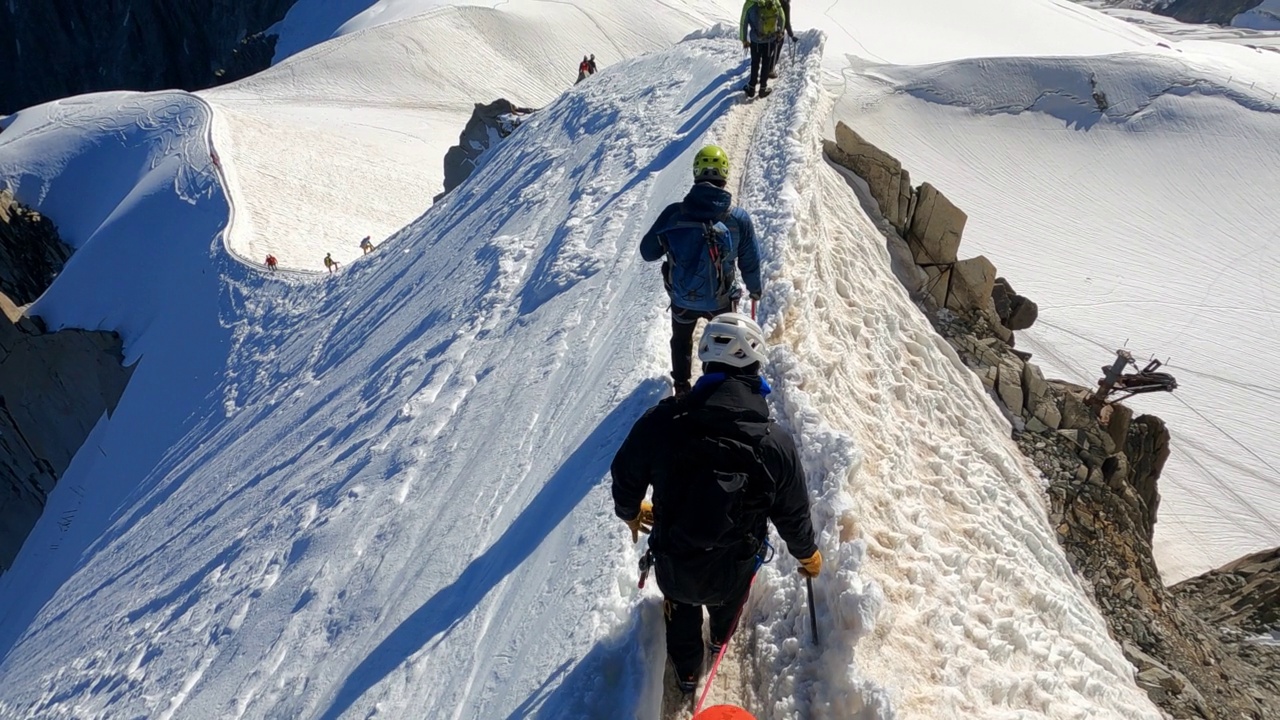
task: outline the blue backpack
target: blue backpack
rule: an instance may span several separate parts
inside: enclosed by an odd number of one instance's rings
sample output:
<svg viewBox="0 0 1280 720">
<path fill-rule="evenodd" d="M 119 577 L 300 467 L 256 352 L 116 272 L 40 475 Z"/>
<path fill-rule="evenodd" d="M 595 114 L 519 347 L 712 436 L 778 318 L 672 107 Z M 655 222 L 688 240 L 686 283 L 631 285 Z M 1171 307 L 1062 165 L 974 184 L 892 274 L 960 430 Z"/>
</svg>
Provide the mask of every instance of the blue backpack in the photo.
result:
<svg viewBox="0 0 1280 720">
<path fill-rule="evenodd" d="M 728 228 L 723 221 L 679 221 L 659 235 L 668 255 L 663 267 L 664 284 L 674 304 L 679 307 L 697 311 L 713 312 L 729 304 L 735 280 L 734 264 L 736 259 L 732 237 Z"/>
</svg>

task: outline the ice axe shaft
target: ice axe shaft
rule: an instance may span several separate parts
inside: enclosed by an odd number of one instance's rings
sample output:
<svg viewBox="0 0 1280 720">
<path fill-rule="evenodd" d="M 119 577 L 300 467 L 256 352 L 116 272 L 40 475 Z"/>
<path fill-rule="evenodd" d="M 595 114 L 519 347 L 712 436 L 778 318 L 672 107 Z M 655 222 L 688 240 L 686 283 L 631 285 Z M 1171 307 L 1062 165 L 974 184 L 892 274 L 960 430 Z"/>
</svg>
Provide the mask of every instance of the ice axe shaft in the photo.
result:
<svg viewBox="0 0 1280 720">
<path fill-rule="evenodd" d="M 806 576 L 806 582 L 808 598 L 809 613 L 811 624 L 811 628 L 813 635 L 815 645 L 820 645 L 820 638 L 818 634 L 816 619 L 816 610 L 814 602 L 813 586 L 812 577 Z"/>
</svg>

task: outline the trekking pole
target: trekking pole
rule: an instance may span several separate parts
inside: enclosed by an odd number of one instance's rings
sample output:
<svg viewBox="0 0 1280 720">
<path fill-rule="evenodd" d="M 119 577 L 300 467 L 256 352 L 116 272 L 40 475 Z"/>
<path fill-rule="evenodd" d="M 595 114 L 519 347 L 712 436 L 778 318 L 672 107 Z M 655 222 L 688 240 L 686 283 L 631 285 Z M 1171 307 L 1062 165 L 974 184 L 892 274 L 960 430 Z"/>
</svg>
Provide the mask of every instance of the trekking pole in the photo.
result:
<svg viewBox="0 0 1280 720">
<path fill-rule="evenodd" d="M 756 314 L 757 302 L 755 299 L 751 299 L 751 317 L 754 322 L 756 319 Z"/>
<path fill-rule="evenodd" d="M 811 622 L 811 627 L 814 639 L 815 645 L 821 645 L 817 629 L 816 616 L 816 609 L 814 603 L 812 577 L 806 576 L 806 581 L 808 597 L 809 610 L 809 614 Z"/>
</svg>

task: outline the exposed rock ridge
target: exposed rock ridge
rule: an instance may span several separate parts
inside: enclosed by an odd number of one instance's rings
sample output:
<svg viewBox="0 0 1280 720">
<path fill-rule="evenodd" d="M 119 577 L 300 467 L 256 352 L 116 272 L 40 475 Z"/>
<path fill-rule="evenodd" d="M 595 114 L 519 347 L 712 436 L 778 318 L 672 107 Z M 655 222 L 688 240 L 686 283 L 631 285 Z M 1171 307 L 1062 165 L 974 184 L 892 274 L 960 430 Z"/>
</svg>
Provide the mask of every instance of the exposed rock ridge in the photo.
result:
<svg viewBox="0 0 1280 720">
<path fill-rule="evenodd" d="M 1219 631 L 1222 642 L 1232 648 L 1249 664 L 1267 669 L 1271 693 L 1280 694 L 1280 547 L 1244 557 L 1218 569 L 1175 585 L 1172 590 L 1178 599 Z"/>
<path fill-rule="evenodd" d="M 269 66 L 277 37 L 262 32 L 281 19 L 297 0 L 132 0 L 125 2 L 83 2 L 79 0 L 13 0 L 0 4 L 0 68 L 0 115 L 51 100 L 88 92 L 123 89 L 148 90 L 175 88 L 195 90 L 241 78 Z"/>
<path fill-rule="evenodd" d="M 487 104 L 476 103 L 471 117 L 460 134 L 459 143 L 447 150 L 444 160 L 444 172 L 443 191 L 432 200 L 437 201 L 466 180 L 479 165 L 484 154 L 512 133 L 536 110 L 517 106 L 509 100 L 501 98 Z"/>
<path fill-rule="evenodd" d="M 880 208 L 891 256 L 915 264 L 896 272 L 964 363 L 971 368 L 1010 421 L 1013 438 L 1046 479 L 1047 515 L 1074 570 L 1092 591 L 1095 602 L 1134 668 L 1137 683 L 1171 718 L 1280 719 L 1280 648 L 1231 641 L 1165 587 L 1155 564 L 1151 546 L 1159 503 L 1158 480 L 1169 453 L 1170 435 L 1163 421 L 1152 415 L 1137 416 L 1124 404 L 1110 403 L 1096 409 L 1088 403 L 1092 389 L 1046 378 L 1027 353 L 1013 349 L 1014 331 L 1035 322 L 1035 303 L 1015 294 L 986 258 L 956 259 L 966 216 L 932 186 L 911 187 L 908 173 L 899 162 L 839 122 L 836 142 L 826 142 L 828 158 L 858 175 Z M 1228 602 L 1244 616 L 1266 618 L 1274 615 L 1275 600 L 1264 610 L 1275 586 L 1260 577 L 1242 584 L 1256 590 L 1251 600 Z M 1245 560 L 1240 567 L 1258 573 L 1257 563 Z"/>
<path fill-rule="evenodd" d="M 1264 0 L 1094 0 L 1105 7 L 1117 7 L 1144 10 L 1174 18 L 1182 22 L 1207 24 L 1230 25 L 1235 16 L 1259 6 Z"/>
<path fill-rule="evenodd" d="M 1174 0 L 1164 7 L 1156 9 L 1156 13 L 1168 16 L 1185 23 L 1203 23 L 1229 25 L 1236 16 L 1262 4 L 1262 0 Z"/>
<path fill-rule="evenodd" d="M 103 413 L 112 413 L 133 371 L 122 366 L 122 343 L 116 333 L 70 330 L 47 334 L 38 319 L 23 316 L 7 298 L 0 294 L 0 309 L 5 310 L 0 322 L 0 571 L 7 570 L 44 508 L 49 493 Z"/>
<path fill-rule="evenodd" d="M 33 302 L 49 285 L 71 256 L 71 248 L 62 242 L 53 223 L 38 213 L 15 203 L 11 190 L 3 189 L 0 193 L 0 293 L 7 295 L 15 304 L 24 305 Z"/>
<path fill-rule="evenodd" d="M 35 212 L 14 203 L 8 193 L 0 193 L 0 287 L 6 291 L 0 293 L 0 571 L 7 570 L 43 510 L 50 492 L 104 412 L 113 412 L 133 371 L 122 366 L 122 342 L 116 333 L 67 330 L 48 334 L 40 319 L 26 316 L 6 293 L 11 290 L 28 302 L 41 295 L 71 253 L 58 237 L 53 224 Z"/>
</svg>

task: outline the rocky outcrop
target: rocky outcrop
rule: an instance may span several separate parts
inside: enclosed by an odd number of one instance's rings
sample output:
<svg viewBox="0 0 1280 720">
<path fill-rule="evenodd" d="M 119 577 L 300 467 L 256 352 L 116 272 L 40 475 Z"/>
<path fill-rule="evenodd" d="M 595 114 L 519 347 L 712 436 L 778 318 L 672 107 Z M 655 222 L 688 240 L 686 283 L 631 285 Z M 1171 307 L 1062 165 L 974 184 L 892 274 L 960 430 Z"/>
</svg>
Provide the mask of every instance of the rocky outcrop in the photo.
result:
<svg viewBox="0 0 1280 720">
<path fill-rule="evenodd" d="M 997 277 L 993 285 L 992 294 L 995 311 L 1002 324 L 1011 331 L 1023 330 L 1032 326 L 1038 317 L 1038 305 L 1030 299 L 1015 292 L 1011 285 L 1005 278 Z"/>
<path fill-rule="evenodd" d="M 0 5 L 0 113 L 10 112 L 50 100 L 87 92 L 119 89 L 152 90 L 168 88 L 199 89 L 244 77 L 270 65 L 276 37 L 262 32 L 280 20 L 297 0 L 129 0 L 125 2 L 82 2 L 78 0 L 21 0 Z"/>
<path fill-rule="evenodd" d="M 1273 697 L 1280 696 L 1280 547 L 1246 556 L 1215 570 L 1175 585 L 1171 589 L 1178 601 L 1193 612 L 1217 633 L 1218 642 L 1246 666 L 1259 669 L 1266 693 Z M 1273 702 L 1270 717 L 1280 717 Z M 1265 702 L 1266 698 L 1258 697 L 1259 702 Z"/>
<path fill-rule="evenodd" d="M 4 317 L 0 319 L 0 571 L 7 569 L 44 508 L 47 496 L 103 413 L 113 412 L 133 370 L 122 366 L 121 339 L 114 333 L 67 330 L 47 334 L 38 319 L 24 317 L 9 299 L 0 294 L 0 304 Z"/>
<path fill-rule="evenodd" d="M 917 297 L 926 298 L 931 307 L 947 309 L 964 316 L 976 312 L 984 317 L 1002 342 L 1014 343 L 1013 330 L 1029 328 L 1039 313 L 1034 303 L 1014 293 L 1006 281 L 998 282 L 995 266 L 985 256 L 959 259 L 959 248 L 968 216 L 934 186 L 926 182 L 916 188 L 912 187 L 909 173 L 896 158 L 866 140 L 843 122 L 837 122 L 835 141 L 824 141 L 824 150 L 831 161 L 851 171 L 864 181 L 884 218 L 907 248 L 907 253 L 895 252 L 895 258 L 909 254 L 917 269 L 904 275 L 920 279 L 907 288 Z"/>
<path fill-rule="evenodd" d="M 26 305 L 42 294 L 70 256 L 71 250 L 61 242 L 53 222 L 14 202 L 9 191 L 0 192 L 0 572 L 8 568 L 42 511 L 51 490 L 104 412 L 113 411 L 133 370 L 122 367 L 122 343 L 115 333 L 68 330 L 48 334 L 39 319 L 25 316 L 10 294 Z"/>
<path fill-rule="evenodd" d="M 1276 634 L 1280 632 L 1280 547 L 1243 557 L 1222 567 L 1173 586 L 1173 592 L 1210 624 L 1220 627 L 1225 626 L 1237 629 L 1257 639 L 1280 641 Z M 1280 683 L 1280 671 L 1274 676 Z"/>
<path fill-rule="evenodd" d="M 914 194 L 915 200 L 908 203 L 908 208 L 912 208 L 906 237 L 919 265 L 955 263 L 964 228 L 967 221 L 967 215 L 930 184 L 925 181 Z"/>
<path fill-rule="evenodd" d="M 476 104 L 472 115 L 460 135 L 459 143 L 447 151 L 444 160 L 444 190 L 432 200 L 437 201 L 468 178 L 478 165 L 482 155 L 509 135 L 533 113 L 533 109 L 519 107 L 505 99 L 499 99 L 487 104 Z"/>
<path fill-rule="evenodd" d="M 958 259 L 965 215 L 927 183 L 911 190 L 906 215 L 884 216 L 882 224 L 893 258 L 912 257 L 918 273 L 895 273 L 921 303 L 938 331 L 978 377 L 1010 422 L 1012 437 L 1045 478 L 1049 519 L 1074 570 L 1083 579 L 1134 669 L 1136 682 L 1170 717 L 1207 719 L 1280 718 L 1280 692 L 1276 692 L 1275 664 L 1257 660 L 1277 648 L 1259 644 L 1241 645 L 1191 610 L 1163 585 L 1151 550 L 1159 506 L 1158 480 L 1170 451 L 1170 432 L 1161 419 L 1150 415 L 1137 416 L 1124 404 L 1094 402 L 1094 390 L 1046 378 L 1027 353 L 1013 349 L 1013 331 L 1028 328 L 1039 313 L 1033 301 L 1017 294 L 986 257 Z M 888 202 L 902 193 L 907 171 L 894 159 L 841 124 L 837 126 L 837 142 L 827 142 L 827 157 L 861 177 L 873 199 L 894 212 L 904 204 Z M 1243 562 L 1252 576 L 1223 582 L 1254 588 L 1237 606 L 1241 615 L 1268 617 L 1262 610 L 1275 587 L 1266 580 L 1254 580 L 1265 563 Z"/>
<path fill-rule="evenodd" d="M 1172 17 L 1182 22 L 1208 24 L 1229 25 L 1236 16 L 1259 6 L 1263 0 L 1174 0 L 1164 7 L 1155 9 L 1156 13 Z"/>
<path fill-rule="evenodd" d="M 836 128 L 836 141 L 825 141 L 825 152 L 837 163 L 851 170 L 867 182 L 872 196 L 878 204 L 882 214 L 900 234 L 905 235 L 911 215 L 912 192 L 909 174 L 897 159 L 868 142 L 841 121 Z"/>
<path fill-rule="evenodd" d="M 1280 688 L 1275 688 L 1274 664 L 1258 659 L 1279 650 L 1228 638 L 1165 588 L 1152 555 L 1152 537 L 1159 509 L 1158 479 L 1169 454 L 1170 435 L 1163 421 L 1152 415 L 1137 416 L 1125 404 L 1106 404 L 1096 412 L 1088 403 L 1093 389 L 1045 378 L 1037 366 L 993 335 L 985 319 L 977 314 L 965 319 L 945 310 L 932 314 L 935 326 L 979 377 L 1010 418 L 1016 443 L 1046 479 L 1050 520 L 1073 568 L 1091 590 L 1095 601 L 1134 668 L 1137 682 L 1173 718 L 1280 718 Z M 1264 580 L 1251 586 L 1257 590 L 1240 608 L 1263 607 L 1270 587 Z"/>
<path fill-rule="evenodd" d="M 24 305 L 34 301 L 52 281 L 71 255 L 71 249 L 61 241 L 53 223 L 38 213 L 15 203 L 11 190 L 0 190 L 0 291 L 17 304 Z"/>
</svg>

